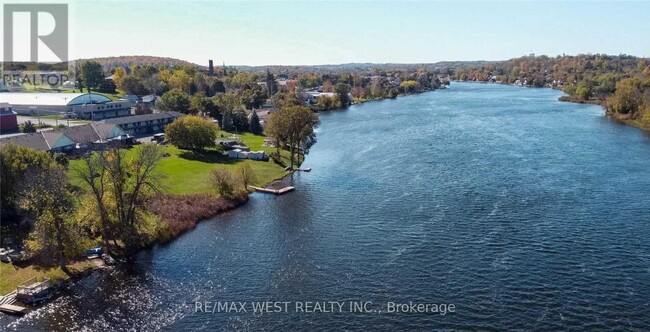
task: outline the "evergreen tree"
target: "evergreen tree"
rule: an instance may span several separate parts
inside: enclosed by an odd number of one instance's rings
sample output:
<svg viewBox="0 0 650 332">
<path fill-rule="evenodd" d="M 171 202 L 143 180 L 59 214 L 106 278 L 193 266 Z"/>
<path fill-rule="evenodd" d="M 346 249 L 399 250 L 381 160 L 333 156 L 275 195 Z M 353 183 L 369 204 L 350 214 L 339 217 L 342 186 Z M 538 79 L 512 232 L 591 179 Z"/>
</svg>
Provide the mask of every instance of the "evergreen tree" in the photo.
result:
<svg viewBox="0 0 650 332">
<path fill-rule="evenodd" d="M 249 130 L 251 133 L 258 134 L 262 134 L 263 130 L 260 124 L 260 121 L 258 116 L 255 110 L 254 109 L 249 117 Z"/>
<path fill-rule="evenodd" d="M 33 133 L 37 131 L 37 129 L 35 125 L 29 120 L 28 119 L 21 127 L 21 132 L 24 133 Z"/>
<path fill-rule="evenodd" d="M 274 75 L 272 74 L 268 68 L 267 69 L 266 82 L 266 86 L 269 93 L 269 95 L 273 95 L 277 92 L 277 88 Z"/>
<path fill-rule="evenodd" d="M 224 131 L 232 132 L 235 128 L 234 129 L 234 124 L 231 112 L 229 111 L 224 111 L 222 116 L 221 127 Z"/>
</svg>

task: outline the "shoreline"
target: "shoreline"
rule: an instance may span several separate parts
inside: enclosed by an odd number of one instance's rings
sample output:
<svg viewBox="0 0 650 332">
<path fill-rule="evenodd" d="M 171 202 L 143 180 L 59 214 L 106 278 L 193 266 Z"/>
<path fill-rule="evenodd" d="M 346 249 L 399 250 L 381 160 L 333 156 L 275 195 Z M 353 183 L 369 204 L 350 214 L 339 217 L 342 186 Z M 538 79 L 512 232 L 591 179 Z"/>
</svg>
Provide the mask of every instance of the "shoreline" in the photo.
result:
<svg viewBox="0 0 650 332">
<path fill-rule="evenodd" d="M 158 196 L 152 198 L 153 209 L 151 212 L 155 214 L 161 222 L 166 222 L 170 225 L 179 223 L 179 219 L 185 219 L 183 227 L 169 236 L 156 239 L 152 242 L 123 255 L 117 257 L 128 257 L 134 255 L 143 250 L 152 248 L 157 245 L 165 245 L 173 241 L 185 233 L 193 229 L 201 222 L 212 219 L 226 212 L 233 211 L 249 202 L 250 197 L 256 191 L 246 191 L 226 199 L 210 194 L 203 193 L 189 194 L 165 194 Z M 167 201 L 174 201 L 175 204 L 183 203 L 192 208 L 193 215 L 188 218 L 187 214 L 183 216 L 178 215 L 162 214 L 159 205 L 166 205 Z M 261 187 L 266 188 L 276 183 L 283 181 L 288 177 L 293 175 L 294 171 L 290 171 L 282 177 L 271 180 Z M 181 214 L 181 206 L 171 212 Z M 202 203 L 196 204 L 202 199 Z"/>
<path fill-rule="evenodd" d="M 241 193 L 232 198 L 224 199 L 215 195 L 203 193 L 181 194 L 163 194 L 152 198 L 152 213 L 156 215 L 160 222 L 166 223 L 172 229 L 167 229 L 168 233 L 154 239 L 150 242 L 132 250 L 119 254 L 113 254 L 117 258 L 125 258 L 130 257 L 144 250 L 151 249 L 158 245 L 166 245 L 192 230 L 200 223 L 214 218 L 226 212 L 233 211 L 247 203 L 254 191 Z M 76 281 L 80 280 L 96 271 L 103 270 L 103 267 L 89 266 L 81 271 L 68 275 L 65 279 L 54 282 L 52 286 L 57 292 L 61 289 Z M 443 89 L 432 89 L 423 91 L 398 95 L 394 98 L 370 99 L 355 102 L 350 105 L 358 105 L 369 102 L 375 102 L 395 99 Z M 266 188 L 282 182 L 292 176 L 295 170 L 285 172 L 283 176 L 269 181 L 261 187 Z M 575 100 L 562 97 L 572 97 L 567 95 L 559 97 L 558 101 L 586 104 L 600 105 L 605 110 L 603 105 L 599 101 L 594 102 Z M 648 129 L 625 120 L 617 119 L 606 112 L 605 116 L 623 124 L 629 125 L 644 130 Z M 169 205 L 171 200 L 178 206 L 171 213 L 161 213 L 161 206 Z M 512 84 L 471 81 L 453 81 L 461 83 L 498 84 L 526 88 L 526 86 L 519 86 Z M 345 110 L 349 107 L 333 109 L 327 111 Z M 189 209 L 190 214 L 182 214 Z M 560 90 L 555 88 L 544 87 L 549 89 Z M 72 262 L 87 261 L 83 259 Z"/>
<path fill-rule="evenodd" d="M 142 251 L 151 249 L 158 245 L 163 246 L 168 244 L 195 228 L 200 222 L 207 221 L 227 212 L 232 211 L 246 204 L 255 191 L 242 191 L 231 198 L 225 199 L 209 193 L 175 194 L 163 194 L 150 198 L 149 208 L 159 221 L 166 224 L 164 228 L 165 233 L 161 233 L 149 242 L 128 251 L 124 248 L 113 248 L 112 254 L 118 261 L 135 255 Z M 50 278 L 52 282 L 52 288 L 55 294 L 53 298 L 36 306 L 27 306 L 31 311 L 41 308 L 60 296 L 60 291 L 65 288 L 97 271 L 105 270 L 106 266 L 102 267 L 94 265 L 85 257 L 70 260 L 67 266 L 73 269 L 63 277 L 54 279 L 46 275 L 38 276 L 39 279 Z M 281 177 L 276 178 L 264 183 L 262 187 L 267 187 L 282 181 L 293 175 L 294 171 L 288 171 Z M 175 208 L 172 212 L 177 214 L 162 214 L 160 209 L 155 208 L 171 204 L 172 201 Z M 25 281 L 20 279 L 7 293 L 3 292 L 0 296 L 8 295 Z M 8 262 L 2 264 L 10 264 L 15 269 L 23 269 L 34 265 L 18 266 Z M 80 264 L 84 266 L 80 270 L 76 270 L 74 266 Z M 51 269 L 57 269 L 56 265 Z"/>
</svg>

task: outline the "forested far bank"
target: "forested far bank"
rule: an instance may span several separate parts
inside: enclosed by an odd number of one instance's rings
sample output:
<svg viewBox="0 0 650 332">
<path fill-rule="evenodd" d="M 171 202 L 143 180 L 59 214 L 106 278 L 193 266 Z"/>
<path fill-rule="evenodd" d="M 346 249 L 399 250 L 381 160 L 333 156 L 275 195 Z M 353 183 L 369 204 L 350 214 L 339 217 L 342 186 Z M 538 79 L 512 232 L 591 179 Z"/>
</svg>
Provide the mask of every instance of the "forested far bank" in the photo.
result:
<svg viewBox="0 0 650 332">
<path fill-rule="evenodd" d="M 560 100 L 575 102 L 600 104 L 606 109 L 607 115 L 635 126 L 650 130 L 650 59 L 626 55 L 585 54 L 574 56 L 565 55 L 554 57 L 532 55 L 504 61 L 456 69 L 453 78 L 462 81 L 491 82 L 530 87 L 546 87 L 559 89 L 568 94 Z"/>
</svg>

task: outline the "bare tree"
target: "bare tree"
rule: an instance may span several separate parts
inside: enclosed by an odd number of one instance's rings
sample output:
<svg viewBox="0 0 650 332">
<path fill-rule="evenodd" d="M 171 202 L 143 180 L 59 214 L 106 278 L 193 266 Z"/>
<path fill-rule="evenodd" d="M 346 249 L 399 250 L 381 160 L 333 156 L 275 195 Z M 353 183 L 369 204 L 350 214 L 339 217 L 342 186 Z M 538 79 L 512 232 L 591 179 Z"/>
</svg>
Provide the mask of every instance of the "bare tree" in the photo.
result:
<svg viewBox="0 0 650 332">
<path fill-rule="evenodd" d="M 102 232 L 102 239 L 104 243 L 104 250 L 110 254 L 109 238 L 110 226 L 110 219 L 105 200 L 105 196 L 107 192 L 107 174 L 104 159 L 105 161 L 104 151 L 100 151 L 96 153 L 90 153 L 82 158 L 82 163 L 78 164 L 72 169 L 76 176 L 84 182 L 90 188 L 90 192 L 94 199 L 99 213 Z"/>
<path fill-rule="evenodd" d="M 121 226 L 122 236 L 128 246 L 136 245 L 138 233 L 138 211 L 142 209 L 146 198 L 152 193 L 160 193 L 162 175 L 158 170 L 158 166 L 163 154 L 161 146 L 147 144 L 138 147 L 133 158 L 126 158 L 124 150 L 116 148 L 110 150 L 102 155 L 105 169 L 109 180 L 111 195 L 115 202 L 115 213 L 117 221 Z"/>
<path fill-rule="evenodd" d="M 237 176 L 239 181 L 244 186 L 244 190 L 248 191 L 248 186 L 256 181 L 256 176 L 250 164 L 246 163 L 242 163 L 235 169 L 235 173 Z"/>
<path fill-rule="evenodd" d="M 211 176 L 211 181 L 220 196 L 224 198 L 228 198 L 232 197 L 234 188 L 233 183 L 233 177 L 231 172 L 225 169 L 219 168 L 221 169 L 216 169 L 212 171 Z"/>
<path fill-rule="evenodd" d="M 25 178 L 25 186 L 19 196 L 19 205 L 35 222 L 34 228 L 30 236 L 31 240 L 27 245 L 33 249 L 47 251 L 51 248 L 55 251 L 60 266 L 63 271 L 68 273 L 66 255 L 66 249 L 70 243 L 74 243 L 74 230 L 75 224 L 70 215 L 73 209 L 72 198 L 67 186 L 68 178 L 63 167 L 56 165 L 47 169 L 33 168 L 29 169 Z"/>
</svg>

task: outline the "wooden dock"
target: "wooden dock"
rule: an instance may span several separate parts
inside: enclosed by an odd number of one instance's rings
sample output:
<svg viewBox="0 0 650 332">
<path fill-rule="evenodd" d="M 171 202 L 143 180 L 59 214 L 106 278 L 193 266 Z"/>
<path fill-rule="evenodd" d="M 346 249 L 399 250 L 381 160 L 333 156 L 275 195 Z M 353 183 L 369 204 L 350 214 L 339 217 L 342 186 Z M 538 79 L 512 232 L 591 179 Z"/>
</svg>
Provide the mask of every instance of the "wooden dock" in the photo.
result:
<svg viewBox="0 0 650 332">
<path fill-rule="evenodd" d="M 29 309 L 25 307 L 20 306 L 11 304 L 3 304 L 1 305 L 0 306 L 0 311 L 5 313 L 17 315 L 23 315 L 29 312 Z"/>
<path fill-rule="evenodd" d="M 281 195 L 291 191 L 295 190 L 295 187 L 291 186 L 289 186 L 279 189 L 262 188 L 260 187 L 249 186 L 258 192 L 274 194 L 277 195 Z"/>
<path fill-rule="evenodd" d="M 0 297 L 0 312 L 17 315 L 22 315 L 28 313 L 29 309 L 25 307 L 16 304 L 17 300 L 16 301 L 16 296 L 17 292 L 14 291 L 10 293 Z"/>
</svg>

